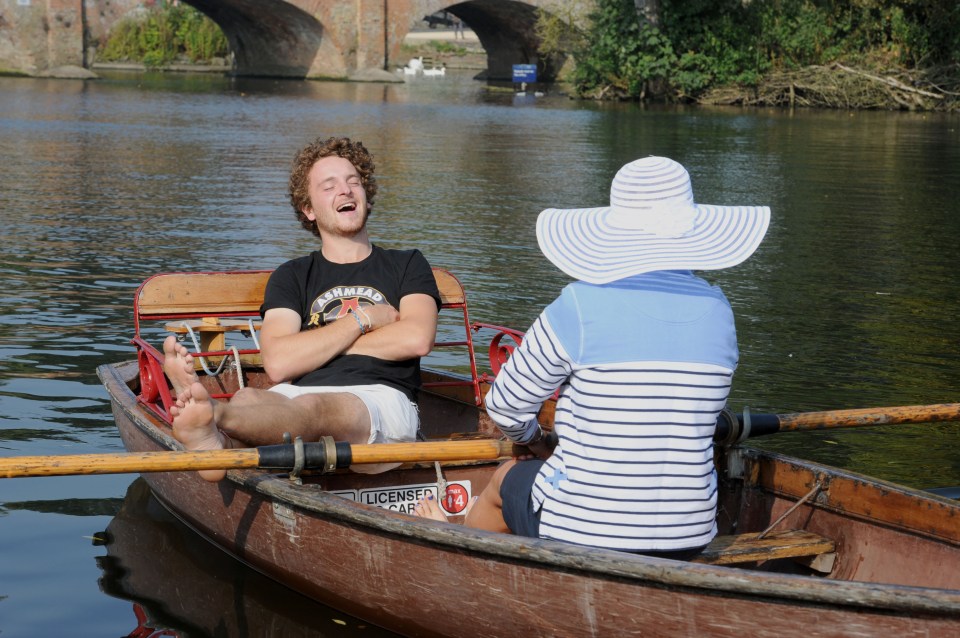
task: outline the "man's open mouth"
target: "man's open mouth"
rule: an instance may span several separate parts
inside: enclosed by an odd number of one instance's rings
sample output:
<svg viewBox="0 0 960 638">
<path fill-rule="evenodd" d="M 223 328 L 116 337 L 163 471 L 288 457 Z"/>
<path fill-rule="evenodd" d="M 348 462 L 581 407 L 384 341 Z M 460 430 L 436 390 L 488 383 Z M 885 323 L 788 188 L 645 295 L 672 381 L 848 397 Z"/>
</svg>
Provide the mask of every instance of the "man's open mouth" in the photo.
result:
<svg viewBox="0 0 960 638">
<path fill-rule="evenodd" d="M 351 212 L 355 211 L 357 207 L 356 203 L 352 202 L 347 202 L 337 207 L 337 212 Z"/>
</svg>

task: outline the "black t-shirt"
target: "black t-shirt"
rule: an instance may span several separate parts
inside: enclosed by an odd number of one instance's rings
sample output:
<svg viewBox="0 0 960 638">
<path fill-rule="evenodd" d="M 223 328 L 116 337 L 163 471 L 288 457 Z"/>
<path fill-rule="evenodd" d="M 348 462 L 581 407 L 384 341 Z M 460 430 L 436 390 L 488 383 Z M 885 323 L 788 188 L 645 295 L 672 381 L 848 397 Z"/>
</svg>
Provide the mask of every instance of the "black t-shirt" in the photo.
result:
<svg viewBox="0 0 960 638">
<path fill-rule="evenodd" d="M 419 250 L 389 250 L 373 246 L 371 255 L 358 263 L 340 264 L 327 261 L 319 251 L 284 263 L 269 278 L 260 312 L 262 317 L 271 308 L 288 308 L 300 313 L 302 331 L 322 326 L 344 317 L 349 321 L 356 321 L 348 312 L 351 308 L 387 303 L 398 309 L 403 296 L 418 293 L 431 295 L 440 307 L 439 292 L 430 265 Z M 401 390 L 413 401 L 420 386 L 420 358 L 401 361 L 391 361 L 363 355 L 340 355 L 322 367 L 293 381 L 296 386 L 337 386 L 383 384 Z"/>
</svg>

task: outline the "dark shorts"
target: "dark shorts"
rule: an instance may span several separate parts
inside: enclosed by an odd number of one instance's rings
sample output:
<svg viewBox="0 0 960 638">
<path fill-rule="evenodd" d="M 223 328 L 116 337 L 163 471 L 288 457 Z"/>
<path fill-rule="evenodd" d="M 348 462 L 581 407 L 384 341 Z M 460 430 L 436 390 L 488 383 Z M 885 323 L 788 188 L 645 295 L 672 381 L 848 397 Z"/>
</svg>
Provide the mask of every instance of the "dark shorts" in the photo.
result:
<svg viewBox="0 0 960 638">
<path fill-rule="evenodd" d="M 539 511 L 533 512 L 531 497 L 532 487 L 538 473 L 544 461 L 537 459 L 519 461 L 509 470 L 502 482 L 500 492 L 504 520 L 513 534 L 535 538 L 539 537 L 539 528 L 540 518 Z"/>
<path fill-rule="evenodd" d="M 500 491 L 504 521 L 514 535 L 539 538 L 540 511 L 534 512 L 531 500 L 532 485 L 545 461 L 534 459 L 530 460 L 518 461 L 503 479 Z M 671 551 L 628 551 L 632 553 L 683 561 L 692 559 L 702 552 L 703 547 Z"/>
</svg>

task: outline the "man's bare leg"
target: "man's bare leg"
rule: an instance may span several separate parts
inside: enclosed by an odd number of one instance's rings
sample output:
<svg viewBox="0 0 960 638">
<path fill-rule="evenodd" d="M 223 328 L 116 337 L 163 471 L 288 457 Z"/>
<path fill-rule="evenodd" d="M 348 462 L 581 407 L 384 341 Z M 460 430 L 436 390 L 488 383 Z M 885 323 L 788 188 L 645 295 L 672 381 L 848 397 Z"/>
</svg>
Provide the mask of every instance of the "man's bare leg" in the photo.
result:
<svg viewBox="0 0 960 638">
<path fill-rule="evenodd" d="M 234 447 L 233 442 L 217 428 L 215 417 L 215 404 L 202 384 L 194 381 L 178 397 L 177 404 L 170 409 L 174 416 L 172 424 L 174 437 L 183 444 L 187 450 L 213 450 Z M 198 472 L 203 479 L 210 481 L 218 481 L 224 478 L 227 470 L 202 470 Z"/>
<path fill-rule="evenodd" d="M 291 399 L 279 393 L 250 388 L 241 389 L 228 403 L 213 400 L 203 385 L 196 380 L 181 393 L 176 404 L 172 407 L 174 436 L 189 450 L 200 450 L 245 447 L 282 443 L 284 433 L 302 437 L 306 441 L 318 441 L 323 436 L 332 436 L 335 440 L 361 444 L 367 443 L 370 435 L 370 416 L 363 402 L 354 395 L 346 393 L 329 393 L 304 395 Z M 225 477 L 225 470 L 200 471 L 205 480 L 216 481 Z"/>
<path fill-rule="evenodd" d="M 289 398 L 275 392 L 247 388 L 240 392 L 228 403 L 217 405 L 216 422 L 218 427 L 230 437 L 250 445 L 266 445 L 280 443 L 284 433 L 302 437 L 304 441 L 318 441 L 323 436 L 331 436 L 338 441 L 345 441 L 356 444 L 366 444 L 369 440 L 371 423 L 368 410 L 359 398 L 349 393 L 330 393 L 310 394 Z"/>
<path fill-rule="evenodd" d="M 163 344 L 164 359 L 163 370 L 173 386 L 175 397 L 179 395 L 189 388 L 191 384 L 199 380 L 194 368 L 193 358 L 185 346 L 177 342 L 175 335 L 168 335 Z"/>
</svg>

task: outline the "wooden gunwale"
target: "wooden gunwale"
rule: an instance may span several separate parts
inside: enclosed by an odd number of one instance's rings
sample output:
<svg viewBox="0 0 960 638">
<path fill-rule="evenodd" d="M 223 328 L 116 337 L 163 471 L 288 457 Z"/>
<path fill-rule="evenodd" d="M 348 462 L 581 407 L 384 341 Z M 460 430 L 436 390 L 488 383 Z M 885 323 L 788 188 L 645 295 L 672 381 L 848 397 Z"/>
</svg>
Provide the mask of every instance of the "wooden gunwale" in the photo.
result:
<svg viewBox="0 0 960 638">
<path fill-rule="evenodd" d="M 763 452 L 749 448 L 741 448 L 741 455 L 756 462 L 759 469 L 756 485 L 768 492 L 795 500 L 803 496 L 817 483 L 821 483 L 821 489 L 814 499 L 817 508 L 886 527 L 909 532 L 928 538 L 960 544 L 960 519 L 956 502 L 938 495 L 917 491 L 895 484 L 837 468 L 829 468 L 826 472 L 823 466 L 773 452 Z"/>
<path fill-rule="evenodd" d="M 863 612 L 933 618 L 960 619 L 960 591 L 919 587 L 843 581 L 671 561 L 602 550 L 580 548 L 557 542 L 494 534 L 447 523 L 422 521 L 342 499 L 319 490 L 301 487 L 280 476 L 253 470 L 235 470 L 228 472 L 228 481 L 262 506 L 272 502 L 295 508 L 299 515 L 347 526 L 359 534 L 367 533 L 405 543 L 428 546 L 442 552 L 524 566 L 536 570 L 548 570 L 611 582 L 626 582 L 640 586 L 746 599 L 766 600 Z M 136 361 L 122 364 L 102 366 L 97 370 L 112 399 L 121 432 L 132 427 L 159 449 L 178 449 L 180 445 L 159 427 L 160 421 L 137 406 L 131 387 L 137 372 Z M 747 453 L 774 468 L 789 462 L 809 475 L 840 476 L 835 470 L 753 450 Z M 239 558 L 276 577 L 269 564 L 248 555 Z M 179 516 L 175 495 L 162 493 L 156 495 Z M 942 499 L 915 494 L 905 488 L 898 488 L 904 495 L 936 504 Z M 796 488 L 780 489 L 793 497 Z M 209 537 L 210 530 L 198 529 Z M 200 480 L 184 475 L 184 480 Z M 197 521 L 186 521 L 197 528 Z"/>
</svg>

